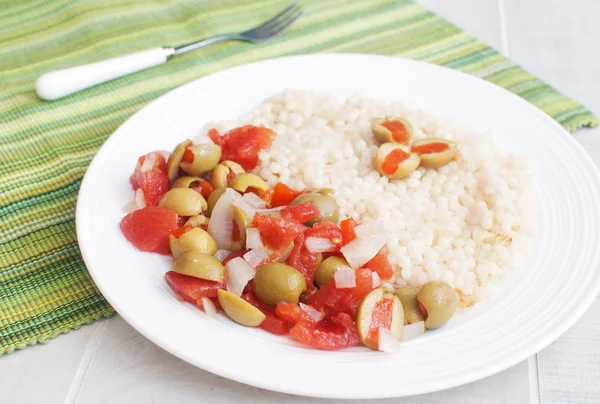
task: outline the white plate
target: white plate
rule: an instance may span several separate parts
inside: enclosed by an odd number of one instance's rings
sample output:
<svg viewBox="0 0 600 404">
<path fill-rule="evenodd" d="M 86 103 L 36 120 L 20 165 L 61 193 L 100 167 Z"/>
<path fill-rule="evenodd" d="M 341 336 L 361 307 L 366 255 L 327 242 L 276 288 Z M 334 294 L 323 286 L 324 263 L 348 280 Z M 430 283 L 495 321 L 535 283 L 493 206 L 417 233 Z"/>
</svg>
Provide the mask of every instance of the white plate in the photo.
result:
<svg viewBox="0 0 600 404">
<path fill-rule="evenodd" d="M 582 148 L 550 117 L 515 95 L 482 80 L 446 68 L 397 58 L 366 55 L 323 54 L 275 59 L 236 67 L 192 82 L 164 95 L 134 115 L 107 140 L 89 167 L 80 190 L 77 211 L 77 233 L 83 257 L 96 284 L 116 311 L 142 334 L 171 353 L 203 369 L 240 382 L 272 390 L 302 395 L 341 398 L 378 398 L 418 394 L 448 388 L 483 378 L 518 363 L 555 340 L 581 316 L 600 290 L 599 254 L 600 216 L 600 184 L 598 171 Z M 390 355 L 359 347 L 338 352 L 323 352 L 299 347 L 286 337 L 276 337 L 263 331 L 239 326 L 221 315 L 210 318 L 196 308 L 178 301 L 162 278 L 170 263 L 170 259 L 137 251 L 121 235 L 118 225 L 131 193 L 128 179 L 138 156 L 155 149 L 171 149 L 183 139 L 200 133 L 205 122 L 232 118 L 260 103 L 265 97 L 289 87 L 333 92 L 342 97 L 356 92 L 380 99 L 405 100 L 450 117 L 473 129 L 492 129 L 504 135 L 506 148 L 531 156 L 538 172 L 540 223 L 538 244 L 532 260 L 519 282 L 499 299 L 483 304 L 441 329 L 404 344 L 400 352 Z"/>
</svg>

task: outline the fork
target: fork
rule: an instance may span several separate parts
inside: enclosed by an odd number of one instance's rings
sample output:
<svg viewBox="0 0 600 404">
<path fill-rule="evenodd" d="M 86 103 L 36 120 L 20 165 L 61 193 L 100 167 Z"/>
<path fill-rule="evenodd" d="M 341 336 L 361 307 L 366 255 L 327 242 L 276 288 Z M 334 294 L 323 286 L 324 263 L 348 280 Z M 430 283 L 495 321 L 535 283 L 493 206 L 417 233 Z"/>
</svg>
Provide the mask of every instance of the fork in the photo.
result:
<svg viewBox="0 0 600 404">
<path fill-rule="evenodd" d="M 258 26 L 237 34 L 224 34 L 176 47 L 158 47 L 102 61 L 46 73 L 40 76 L 36 82 L 36 91 L 39 97 L 46 100 L 54 100 L 120 77 L 121 77 L 165 63 L 172 58 L 215 43 L 233 40 L 255 43 L 262 42 L 276 37 L 282 33 L 304 14 L 303 8 L 293 3 L 285 9 L 262 24 Z"/>
</svg>

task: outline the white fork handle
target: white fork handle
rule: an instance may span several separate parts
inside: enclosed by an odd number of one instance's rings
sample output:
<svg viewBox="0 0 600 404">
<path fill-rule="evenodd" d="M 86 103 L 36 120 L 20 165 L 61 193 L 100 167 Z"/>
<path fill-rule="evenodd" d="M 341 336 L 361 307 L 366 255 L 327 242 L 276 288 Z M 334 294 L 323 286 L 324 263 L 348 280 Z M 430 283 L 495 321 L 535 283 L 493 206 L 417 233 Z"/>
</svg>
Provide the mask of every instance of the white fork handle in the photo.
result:
<svg viewBox="0 0 600 404">
<path fill-rule="evenodd" d="M 46 73 L 39 77 L 36 83 L 36 91 L 39 97 L 46 100 L 54 100 L 93 86 L 142 70 L 165 63 L 174 49 L 158 47 L 127 55 L 113 58 L 98 62 Z"/>
</svg>

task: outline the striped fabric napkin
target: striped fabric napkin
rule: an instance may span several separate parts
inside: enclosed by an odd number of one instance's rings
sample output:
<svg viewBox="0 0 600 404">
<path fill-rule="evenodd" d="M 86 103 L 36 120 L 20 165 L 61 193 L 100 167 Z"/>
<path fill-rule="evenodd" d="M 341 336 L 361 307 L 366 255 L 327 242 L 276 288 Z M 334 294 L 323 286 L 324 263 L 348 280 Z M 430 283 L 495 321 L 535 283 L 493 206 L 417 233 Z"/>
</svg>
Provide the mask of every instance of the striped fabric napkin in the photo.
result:
<svg viewBox="0 0 600 404">
<path fill-rule="evenodd" d="M 410 0 L 327 0 L 302 0 L 307 13 L 286 35 L 266 44 L 226 43 L 188 54 L 164 65 L 117 80 L 54 102 L 42 102 L 34 93 L 34 81 L 42 73 L 162 45 L 177 45 L 222 33 L 243 30 L 264 20 L 286 6 L 285 1 L 117 0 L 90 1 L 76 0 L 36 0 L 5 3 L 0 10 L 0 215 L 0 355 L 40 342 L 113 313 L 89 276 L 78 249 L 75 230 L 75 205 L 80 182 L 92 157 L 109 135 L 130 116 L 152 100 L 176 87 L 208 74 L 243 63 L 280 56 L 317 52 L 347 52 L 392 55 L 421 60 L 457 69 L 488 80 L 515 93 L 541 108 L 570 131 L 599 124 L 597 119 L 583 106 L 561 94 L 473 37 Z"/>
</svg>

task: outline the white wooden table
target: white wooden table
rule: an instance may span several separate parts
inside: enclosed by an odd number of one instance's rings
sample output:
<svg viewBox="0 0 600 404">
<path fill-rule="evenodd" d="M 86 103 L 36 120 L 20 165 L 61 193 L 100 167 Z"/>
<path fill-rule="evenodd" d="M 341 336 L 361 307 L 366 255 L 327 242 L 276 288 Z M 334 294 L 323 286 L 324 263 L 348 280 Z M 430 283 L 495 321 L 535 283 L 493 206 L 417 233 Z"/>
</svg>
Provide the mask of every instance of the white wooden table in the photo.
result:
<svg viewBox="0 0 600 404">
<path fill-rule="evenodd" d="M 330 403 L 334 400 L 317 400 L 274 393 L 246 386 L 218 377 L 194 367 L 170 355 L 147 340 L 117 316 L 107 320 L 102 320 L 52 340 L 48 344 L 31 347 L 0 359 L 0 401 L 14 404 L 27 403 L 216 403 Z M 426 6 L 488 43 L 564 93 L 582 102 L 600 116 L 600 22 L 600 0 L 419 0 Z M 557 341 L 537 355 L 510 369 L 478 382 L 442 392 L 405 399 L 380 400 L 376 403 L 457 403 L 498 404 L 529 403 L 533 404 L 600 403 L 600 299 L 594 304 L 575 326 Z M 574 136 L 600 165 L 600 129 L 581 131 Z"/>
</svg>

